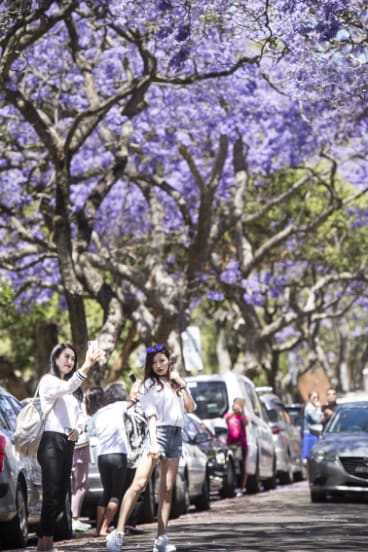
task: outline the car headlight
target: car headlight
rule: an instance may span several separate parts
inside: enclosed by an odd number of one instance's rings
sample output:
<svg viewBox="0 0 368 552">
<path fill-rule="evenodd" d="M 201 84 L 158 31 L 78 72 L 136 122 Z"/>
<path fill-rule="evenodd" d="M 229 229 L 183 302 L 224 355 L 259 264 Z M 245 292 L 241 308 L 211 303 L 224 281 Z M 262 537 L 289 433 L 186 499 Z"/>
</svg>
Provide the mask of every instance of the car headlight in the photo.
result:
<svg viewBox="0 0 368 552">
<path fill-rule="evenodd" d="M 314 461 L 319 462 L 325 461 L 326 462 L 332 462 L 336 461 L 337 457 L 336 451 L 332 450 L 327 450 L 320 448 L 313 448 L 311 452 L 311 457 Z"/>
</svg>

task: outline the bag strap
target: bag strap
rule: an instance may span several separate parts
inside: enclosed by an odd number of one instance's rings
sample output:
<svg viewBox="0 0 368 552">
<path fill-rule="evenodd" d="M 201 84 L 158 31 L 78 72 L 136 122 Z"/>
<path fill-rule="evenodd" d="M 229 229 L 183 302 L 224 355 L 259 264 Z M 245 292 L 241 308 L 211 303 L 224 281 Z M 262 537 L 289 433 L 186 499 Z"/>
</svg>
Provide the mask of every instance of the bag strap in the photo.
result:
<svg viewBox="0 0 368 552">
<path fill-rule="evenodd" d="M 45 421 L 47 417 L 53 408 L 56 403 L 57 399 L 55 399 L 50 408 L 49 408 L 47 412 L 43 412 L 41 417 L 42 421 Z M 34 403 L 37 397 L 38 394 L 39 396 L 39 391 L 41 380 L 40 380 L 35 391 L 34 395 L 32 399 L 32 403 Z"/>
</svg>

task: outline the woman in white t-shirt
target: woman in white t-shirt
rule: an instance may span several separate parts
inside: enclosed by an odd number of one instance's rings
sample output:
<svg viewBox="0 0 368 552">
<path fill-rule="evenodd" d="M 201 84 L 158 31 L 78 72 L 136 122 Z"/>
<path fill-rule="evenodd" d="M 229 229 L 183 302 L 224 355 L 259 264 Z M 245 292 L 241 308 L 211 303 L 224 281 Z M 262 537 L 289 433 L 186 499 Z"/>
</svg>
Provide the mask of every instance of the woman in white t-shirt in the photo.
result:
<svg viewBox="0 0 368 552">
<path fill-rule="evenodd" d="M 37 453 L 37 458 L 41 467 L 42 485 L 43 494 L 37 550 L 41 552 L 57 552 L 54 546 L 54 536 L 57 517 L 64 509 L 67 492 L 70 488 L 70 481 L 74 448 L 76 441 L 84 429 L 81 401 L 83 396 L 80 386 L 85 381 L 92 366 L 101 359 L 102 353 L 94 345 L 88 348 L 85 361 L 81 368 L 77 371 L 77 356 L 74 347 L 67 343 L 61 343 L 53 348 L 50 358 L 50 371 L 42 377 L 39 387 L 39 393 L 42 412 L 49 412 L 45 424 L 45 429 Z"/>
<path fill-rule="evenodd" d="M 133 481 L 124 495 L 120 511 L 117 529 L 108 535 L 106 540 L 108 552 L 120 552 L 124 537 L 124 529 L 130 514 L 140 494 L 150 479 L 156 463 L 160 459 L 160 491 L 157 517 L 158 521 L 158 530 L 152 552 L 173 552 L 177 548 L 170 542 L 166 533 L 171 506 L 172 494 L 182 449 L 182 434 L 184 411 L 193 412 L 195 404 L 184 381 L 177 372 L 172 372 L 170 368 L 170 353 L 164 345 L 156 345 L 147 349 L 145 366 L 144 381 L 140 388 L 140 396 L 141 406 L 148 421 L 148 433 L 143 452 L 138 463 Z"/>
<path fill-rule="evenodd" d="M 135 403 L 131 400 L 114 402 L 106 405 L 106 396 L 101 386 L 95 386 L 86 391 L 85 401 L 86 411 L 88 415 L 92 416 L 89 426 L 89 432 L 97 437 L 97 449 L 98 467 L 103 488 L 103 494 L 99 502 L 97 510 L 96 531 L 97 536 L 106 536 L 109 528 L 118 510 L 125 486 L 125 481 L 127 466 L 128 443 L 125 431 L 124 414 L 128 408 Z"/>
</svg>

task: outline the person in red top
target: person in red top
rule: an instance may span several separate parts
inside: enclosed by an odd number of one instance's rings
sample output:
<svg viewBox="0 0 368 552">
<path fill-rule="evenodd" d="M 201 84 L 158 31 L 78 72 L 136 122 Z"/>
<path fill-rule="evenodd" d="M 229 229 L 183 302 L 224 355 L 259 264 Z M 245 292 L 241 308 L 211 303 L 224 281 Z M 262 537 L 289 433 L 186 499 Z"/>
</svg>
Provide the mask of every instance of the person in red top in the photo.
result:
<svg viewBox="0 0 368 552">
<path fill-rule="evenodd" d="M 241 451 L 242 457 L 241 487 L 236 496 L 240 496 L 246 492 L 247 474 L 247 468 L 246 464 L 248 447 L 247 442 L 247 438 L 246 427 L 249 420 L 244 411 L 245 400 L 241 398 L 236 398 L 233 402 L 232 411 L 225 415 L 225 420 L 227 424 L 228 433 L 227 434 L 227 444 Z"/>
</svg>

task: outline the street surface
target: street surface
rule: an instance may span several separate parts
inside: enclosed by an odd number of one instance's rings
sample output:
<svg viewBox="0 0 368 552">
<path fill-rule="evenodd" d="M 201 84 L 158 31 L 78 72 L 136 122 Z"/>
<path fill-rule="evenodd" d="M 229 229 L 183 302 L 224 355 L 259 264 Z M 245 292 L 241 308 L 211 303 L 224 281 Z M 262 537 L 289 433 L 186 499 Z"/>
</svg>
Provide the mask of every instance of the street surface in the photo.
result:
<svg viewBox="0 0 368 552">
<path fill-rule="evenodd" d="M 361 552 L 367 549 L 368 538 L 367 503 L 362 500 L 341 501 L 329 502 L 325 504 L 314 504 L 310 502 L 308 487 L 306 481 L 286 486 L 279 486 L 275 490 L 238 498 L 211 501 L 211 511 L 198 513 L 194 511 L 175 520 L 170 521 L 169 534 L 178 551 L 195 552 L 223 552 L 227 551 L 246 552 L 277 552 L 281 551 L 296 552 L 334 552 L 338 551 L 351 552 Z M 66 552 L 92 551 L 101 552 L 105 551 L 104 539 L 95 537 L 90 533 L 85 533 L 73 540 L 58 542 L 57 549 Z M 123 552 L 151 552 L 155 536 L 156 524 L 138 526 L 145 531 L 144 535 L 126 536 Z M 35 550 L 35 541 L 32 545 L 26 550 Z"/>
</svg>

